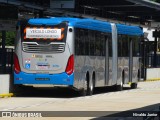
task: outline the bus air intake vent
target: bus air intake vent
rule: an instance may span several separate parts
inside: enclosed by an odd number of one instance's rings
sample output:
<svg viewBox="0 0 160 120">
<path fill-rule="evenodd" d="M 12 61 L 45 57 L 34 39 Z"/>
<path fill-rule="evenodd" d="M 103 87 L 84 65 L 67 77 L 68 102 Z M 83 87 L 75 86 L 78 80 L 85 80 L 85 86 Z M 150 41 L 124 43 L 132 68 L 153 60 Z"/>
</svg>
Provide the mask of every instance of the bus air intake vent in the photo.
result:
<svg viewBox="0 0 160 120">
<path fill-rule="evenodd" d="M 64 52 L 65 47 L 65 43 L 57 43 L 53 42 L 55 43 L 51 42 L 51 43 L 46 45 L 44 44 L 39 44 L 36 42 L 24 42 L 22 43 L 23 51 L 33 53 L 38 53 L 42 52 L 45 53 L 43 52 L 47 53 L 51 53 L 49 52 L 54 53 L 60 53 Z"/>
</svg>

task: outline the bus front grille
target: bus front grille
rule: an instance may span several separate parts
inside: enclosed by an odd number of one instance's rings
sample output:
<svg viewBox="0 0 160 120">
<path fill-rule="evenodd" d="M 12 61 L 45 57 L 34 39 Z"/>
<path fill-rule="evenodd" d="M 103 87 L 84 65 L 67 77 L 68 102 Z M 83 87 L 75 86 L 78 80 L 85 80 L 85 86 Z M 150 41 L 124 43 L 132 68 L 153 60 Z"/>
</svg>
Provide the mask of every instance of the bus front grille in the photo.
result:
<svg viewBox="0 0 160 120">
<path fill-rule="evenodd" d="M 50 53 L 48 52 L 60 53 L 64 52 L 65 47 L 65 43 L 63 43 L 51 42 L 51 43 L 46 45 L 44 44 L 39 44 L 36 42 L 24 42 L 22 43 L 23 51 L 28 52 L 36 53 L 45 52 Z"/>
</svg>

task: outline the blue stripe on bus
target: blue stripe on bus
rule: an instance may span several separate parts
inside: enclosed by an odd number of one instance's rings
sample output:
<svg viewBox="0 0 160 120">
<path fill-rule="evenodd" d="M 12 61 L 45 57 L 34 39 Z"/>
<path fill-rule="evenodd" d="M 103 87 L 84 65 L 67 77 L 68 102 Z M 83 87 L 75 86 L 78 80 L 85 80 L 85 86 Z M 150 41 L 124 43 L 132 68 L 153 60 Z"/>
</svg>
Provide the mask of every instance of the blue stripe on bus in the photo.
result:
<svg viewBox="0 0 160 120">
<path fill-rule="evenodd" d="M 100 21 L 92 19 L 88 19 L 72 18 L 59 17 L 57 18 L 47 18 L 49 19 L 45 18 L 31 19 L 27 22 L 30 24 L 35 25 L 56 25 L 62 23 L 60 22 L 68 21 L 68 25 L 71 26 L 78 28 L 81 28 L 95 30 L 105 32 L 110 32 L 111 34 L 111 24 L 107 22 Z"/>
<path fill-rule="evenodd" d="M 67 21 L 70 23 L 75 22 L 80 20 L 82 19 L 77 18 L 73 18 L 59 17 L 53 18 L 55 17 L 51 18 L 43 18 L 29 19 L 28 23 L 34 25 L 56 25 L 61 23 Z"/>
<path fill-rule="evenodd" d="M 111 33 L 111 24 L 107 22 L 104 22 L 91 19 L 86 19 L 79 21 L 75 23 L 73 23 L 73 26 L 76 28 L 81 28 L 94 30 L 104 32 Z"/>
<path fill-rule="evenodd" d="M 39 18 L 37 19 L 29 19 L 28 23 L 34 25 L 56 25 L 61 23 L 63 21 L 56 19 L 55 20 L 43 18 Z"/>
<path fill-rule="evenodd" d="M 85 29 L 96 30 L 98 31 L 111 33 L 112 32 L 111 27 L 111 23 L 97 20 L 91 19 L 85 19 L 75 18 L 61 17 L 57 17 L 55 18 L 43 18 L 31 19 L 27 22 L 30 24 L 35 25 L 56 25 L 62 23 L 60 22 L 64 22 L 67 21 L 69 26 L 72 26 L 76 28 L 81 28 Z M 133 35 L 139 36 L 143 35 L 143 32 L 140 27 L 136 26 L 132 26 L 120 24 L 116 24 L 118 32 L 118 34 Z"/>
<path fill-rule="evenodd" d="M 14 73 L 14 84 L 47 84 L 62 85 L 73 85 L 74 81 L 74 76 L 73 72 L 71 75 L 67 75 L 64 71 L 64 73 L 56 74 L 37 74 L 29 73 L 21 72 L 18 74 Z"/>
<path fill-rule="evenodd" d="M 116 24 L 117 28 L 118 35 L 119 34 L 132 35 L 140 36 L 143 35 L 143 32 L 141 28 L 137 26 L 129 26 L 121 24 Z"/>
</svg>

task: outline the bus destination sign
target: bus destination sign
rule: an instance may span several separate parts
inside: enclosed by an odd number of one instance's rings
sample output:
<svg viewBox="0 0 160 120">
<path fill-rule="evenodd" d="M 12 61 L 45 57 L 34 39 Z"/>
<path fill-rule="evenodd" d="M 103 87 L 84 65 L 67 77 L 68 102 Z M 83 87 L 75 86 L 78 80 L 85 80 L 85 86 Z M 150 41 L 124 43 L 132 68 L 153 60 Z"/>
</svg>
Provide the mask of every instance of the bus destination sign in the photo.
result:
<svg viewBox="0 0 160 120">
<path fill-rule="evenodd" d="M 52 39 L 50 38 L 60 39 L 61 37 L 61 29 L 52 29 L 38 28 L 27 28 L 26 31 L 26 38 L 45 38 Z"/>
</svg>

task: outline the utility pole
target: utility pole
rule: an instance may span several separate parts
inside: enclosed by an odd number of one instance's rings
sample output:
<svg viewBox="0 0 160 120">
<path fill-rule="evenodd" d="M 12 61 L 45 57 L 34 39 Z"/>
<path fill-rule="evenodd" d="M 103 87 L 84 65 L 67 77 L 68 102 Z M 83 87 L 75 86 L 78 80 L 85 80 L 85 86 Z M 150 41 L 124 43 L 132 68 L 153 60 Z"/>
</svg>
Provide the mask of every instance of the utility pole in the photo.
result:
<svg viewBox="0 0 160 120">
<path fill-rule="evenodd" d="M 153 31 L 153 37 L 155 38 L 154 45 L 154 62 L 153 66 L 156 67 L 157 67 L 157 39 L 160 38 L 160 28 L 159 25 L 155 31 Z"/>
<path fill-rule="evenodd" d="M 2 58 L 2 68 L 4 74 L 6 71 L 6 57 L 3 56 L 6 56 L 6 51 L 5 47 L 6 39 L 6 31 L 2 31 L 2 55 L 1 53 L 2 57 L 1 60 Z"/>
</svg>

